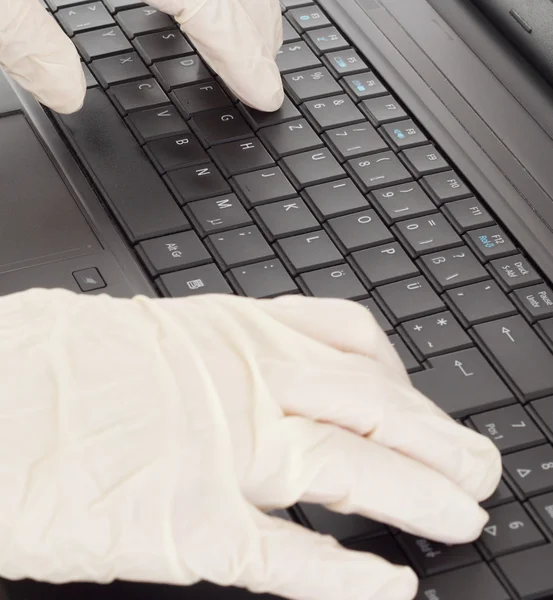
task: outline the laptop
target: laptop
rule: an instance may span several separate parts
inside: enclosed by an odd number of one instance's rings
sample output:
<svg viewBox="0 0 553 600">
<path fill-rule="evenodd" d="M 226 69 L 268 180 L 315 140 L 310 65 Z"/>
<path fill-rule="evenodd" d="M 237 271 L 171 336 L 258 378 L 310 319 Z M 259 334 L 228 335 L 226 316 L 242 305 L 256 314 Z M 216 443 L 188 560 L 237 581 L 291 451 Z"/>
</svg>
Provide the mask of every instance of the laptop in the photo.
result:
<svg viewBox="0 0 553 600">
<path fill-rule="evenodd" d="M 88 88 L 84 109 L 74 115 L 53 115 L 0 73 L 0 294 L 7 294 L 33 287 L 63 287 L 79 293 L 183 297 L 219 292 L 267 299 L 287 294 L 348 298 L 370 309 L 400 354 L 415 384 L 454 418 L 494 440 L 504 456 L 504 477 L 496 493 L 484 504 L 491 516 L 481 538 L 475 544 L 449 547 L 399 532 L 360 516 L 336 515 L 321 507 L 303 504 L 277 514 L 334 537 L 347 547 L 376 553 L 397 564 L 411 564 L 421 579 L 417 600 L 534 600 L 553 597 L 553 230 L 553 90 L 549 76 L 553 4 L 547 0 L 520 1 L 488 0 L 282 0 L 284 44 L 277 58 L 287 94 L 283 107 L 270 115 L 245 108 L 207 67 L 171 18 L 135 0 L 42 0 L 81 52 Z M 204 584 L 187 588 L 126 583 L 50 585 L 29 581 L 0 583 L 0 598 L 10 600 L 89 598 L 254 600 L 247 592 Z"/>
</svg>

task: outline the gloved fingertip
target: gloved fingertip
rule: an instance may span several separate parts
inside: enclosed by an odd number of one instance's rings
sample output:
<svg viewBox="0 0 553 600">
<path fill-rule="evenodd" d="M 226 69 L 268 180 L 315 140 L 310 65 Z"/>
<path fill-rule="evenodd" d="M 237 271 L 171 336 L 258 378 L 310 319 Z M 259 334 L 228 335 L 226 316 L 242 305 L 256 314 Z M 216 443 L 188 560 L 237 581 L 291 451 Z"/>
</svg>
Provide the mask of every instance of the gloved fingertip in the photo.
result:
<svg viewBox="0 0 553 600">
<path fill-rule="evenodd" d="M 70 114 L 79 111 L 83 106 L 86 93 L 86 80 L 83 72 L 81 71 L 79 82 L 69 90 L 67 94 L 63 95 L 59 102 L 49 102 L 49 108 L 60 114 Z"/>
<path fill-rule="evenodd" d="M 413 600 L 418 592 L 418 579 L 414 571 L 408 567 L 395 567 L 394 577 L 388 583 L 381 587 L 376 598 L 382 598 L 388 600 Z"/>
<path fill-rule="evenodd" d="M 277 111 L 281 107 L 284 100 L 284 90 L 280 74 L 275 64 L 263 67 L 264 75 L 262 83 L 256 87 L 249 86 L 241 90 L 233 90 L 239 99 L 252 108 L 265 112 L 272 112 Z M 255 81 L 252 77 L 251 81 Z"/>
<path fill-rule="evenodd" d="M 436 523 L 439 523 L 441 540 L 442 541 L 449 544 L 462 544 L 472 542 L 479 538 L 485 525 L 489 520 L 489 514 L 479 506 L 474 499 L 467 494 L 460 492 L 455 494 L 454 498 L 448 503 L 443 513 L 436 519 Z"/>
<path fill-rule="evenodd" d="M 493 442 L 487 438 L 483 438 L 489 444 L 484 462 L 488 465 L 484 471 L 479 482 L 475 485 L 474 496 L 479 503 L 487 499 L 493 494 L 500 482 L 502 474 L 502 465 L 501 454 Z"/>
</svg>

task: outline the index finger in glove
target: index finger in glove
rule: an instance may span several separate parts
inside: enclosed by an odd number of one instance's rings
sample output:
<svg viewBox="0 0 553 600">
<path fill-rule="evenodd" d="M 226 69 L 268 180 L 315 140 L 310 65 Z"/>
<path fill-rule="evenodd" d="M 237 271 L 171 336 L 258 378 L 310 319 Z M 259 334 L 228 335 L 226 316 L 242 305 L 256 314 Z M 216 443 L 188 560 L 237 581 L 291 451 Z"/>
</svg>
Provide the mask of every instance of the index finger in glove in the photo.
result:
<svg viewBox="0 0 553 600">
<path fill-rule="evenodd" d="M 4 3 L 0 26 L 0 63 L 15 81 L 34 95 L 41 103 L 60 113 L 68 113 L 76 111 L 82 106 L 86 89 L 85 79 L 75 47 L 59 27 L 53 18 L 40 4 L 38 0 L 8 0 Z"/>
<path fill-rule="evenodd" d="M 175 16 L 183 31 L 188 35 L 210 67 L 221 77 L 237 97 L 245 103 L 259 110 L 274 111 L 281 107 L 284 95 L 280 74 L 275 61 L 275 55 L 282 42 L 282 18 L 278 0 L 149 0 L 148 3 Z"/>
</svg>

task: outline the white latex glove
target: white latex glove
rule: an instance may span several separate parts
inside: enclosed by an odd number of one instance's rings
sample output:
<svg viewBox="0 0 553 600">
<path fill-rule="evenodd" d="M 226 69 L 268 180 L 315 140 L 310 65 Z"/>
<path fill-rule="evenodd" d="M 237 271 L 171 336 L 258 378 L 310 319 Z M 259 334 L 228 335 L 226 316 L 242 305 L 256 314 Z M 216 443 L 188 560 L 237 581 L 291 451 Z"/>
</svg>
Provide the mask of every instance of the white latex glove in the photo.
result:
<svg viewBox="0 0 553 600">
<path fill-rule="evenodd" d="M 282 43 L 282 24 L 279 0 L 151 0 L 149 4 L 176 17 L 183 31 L 188 34 L 206 61 L 225 81 L 231 90 L 245 103 L 261 110 L 272 111 L 279 109 L 283 99 L 282 83 L 274 58 Z M 78 55 L 71 41 L 37 0 L 0 0 L 0 63 L 15 80 L 34 94 L 39 101 L 60 113 L 70 113 L 80 109 L 84 100 L 86 86 Z"/>
<path fill-rule="evenodd" d="M 356 512 L 422 536 L 450 543 L 474 541 L 488 518 L 476 501 L 490 496 L 500 478 L 500 456 L 491 441 L 455 423 L 412 387 L 396 353 L 368 311 L 355 303 L 294 297 L 265 302 L 227 296 L 166 300 L 124 300 L 36 290 L 0 299 L 0 575 L 9 578 L 27 577 L 54 582 L 85 580 L 107 582 L 114 578 L 187 585 L 201 580 L 241 586 L 303 600 L 412 600 L 417 586 L 415 574 L 372 555 L 345 550 L 333 540 L 260 512 L 300 501 L 318 501 L 342 513 Z"/>
</svg>

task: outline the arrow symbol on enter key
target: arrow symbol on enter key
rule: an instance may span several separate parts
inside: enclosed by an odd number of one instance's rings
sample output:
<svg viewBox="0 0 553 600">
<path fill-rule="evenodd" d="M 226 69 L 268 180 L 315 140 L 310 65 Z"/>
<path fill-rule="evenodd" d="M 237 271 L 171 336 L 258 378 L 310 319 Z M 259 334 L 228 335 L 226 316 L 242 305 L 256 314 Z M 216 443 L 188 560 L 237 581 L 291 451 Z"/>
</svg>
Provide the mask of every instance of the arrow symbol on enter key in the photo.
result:
<svg viewBox="0 0 553 600">
<path fill-rule="evenodd" d="M 474 374 L 473 372 L 469 373 L 465 370 L 462 362 L 458 360 L 456 360 L 454 364 L 455 366 L 456 367 L 460 369 L 464 376 L 468 377 L 469 376 L 473 376 Z"/>
<path fill-rule="evenodd" d="M 506 327 L 503 327 L 502 329 L 502 333 L 506 335 L 511 341 L 512 342 L 516 342 L 511 334 L 511 330 Z"/>
</svg>

